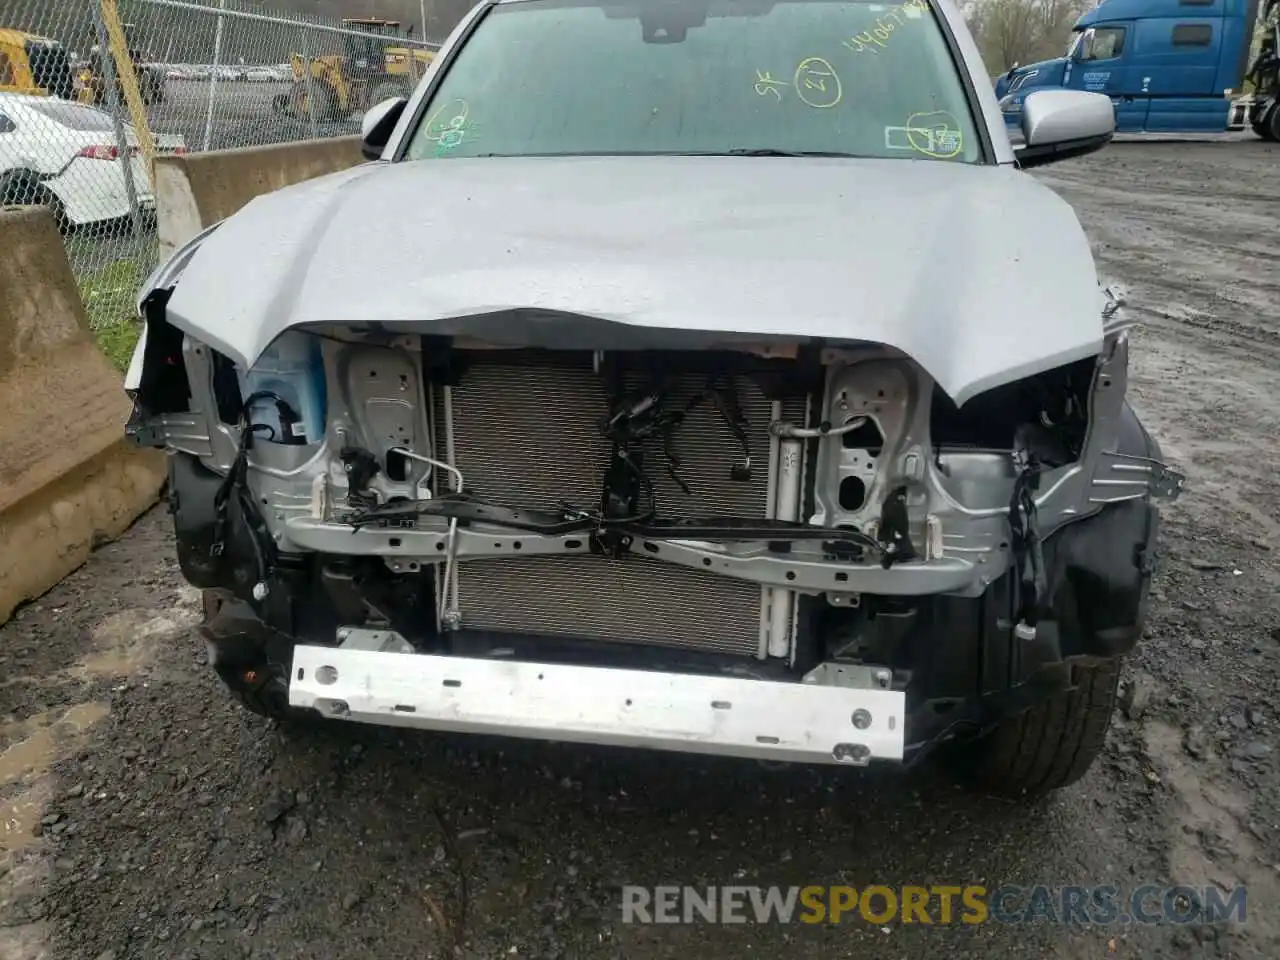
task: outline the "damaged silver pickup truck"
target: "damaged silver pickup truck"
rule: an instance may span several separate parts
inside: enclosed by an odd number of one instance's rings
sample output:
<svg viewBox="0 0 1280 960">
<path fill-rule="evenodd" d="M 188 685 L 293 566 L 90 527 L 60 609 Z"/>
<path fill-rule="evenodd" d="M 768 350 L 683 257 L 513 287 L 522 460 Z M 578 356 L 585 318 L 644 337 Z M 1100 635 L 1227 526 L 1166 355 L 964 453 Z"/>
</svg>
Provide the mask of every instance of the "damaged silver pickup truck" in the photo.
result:
<svg viewBox="0 0 1280 960">
<path fill-rule="evenodd" d="M 382 102 L 364 118 L 365 165 L 266 195 L 190 242 L 150 277 L 138 301 L 147 328 L 129 376 L 134 440 L 171 452 L 169 496 L 182 572 L 206 594 L 205 634 L 217 674 L 249 706 L 263 713 L 807 762 L 913 761 L 937 749 L 966 780 L 1019 796 L 1046 791 L 1078 779 L 1103 745 L 1122 658 L 1140 638 L 1155 556 L 1157 501 L 1182 488 L 1126 401 L 1129 331 L 1118 300 L 1099 283 L 1088 243 L 1070 207 L 1022 170 L 1103 147 L 1113 133 L 1108 97 L 1059 89 L 1029 95 L 1015 153 L 974 43 L 950 0 L 485 0 L 456 28 L 411 99 Z"/>
</svg>

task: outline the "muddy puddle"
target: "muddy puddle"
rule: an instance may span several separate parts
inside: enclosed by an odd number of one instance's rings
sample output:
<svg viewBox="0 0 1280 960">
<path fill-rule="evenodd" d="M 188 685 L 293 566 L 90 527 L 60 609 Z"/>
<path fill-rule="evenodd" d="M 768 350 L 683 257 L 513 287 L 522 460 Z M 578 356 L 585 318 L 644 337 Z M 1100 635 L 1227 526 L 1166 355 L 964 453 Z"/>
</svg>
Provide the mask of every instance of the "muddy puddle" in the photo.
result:
<svg viewBox="0 0 1280 960">
<path fill-rule="evenodd" d="M 108 715 L 109 705 L 98 700 L 74 705 L 65 711 L 45 713 L 13 725 L 20 730 L 4 730 L 12 744 L 0 756 L 0 825 L 0 855 L 20 849 L 31 844 L 41 832 L 38 827 L 52 788 L 45 780 L 55 763 L 84 746 L 92 727 Z"/>
<path fill-rule="evenodd" d="M 155 646 L 182 634 L 192 623 L 195 615 L 184 608 L 164 615 L 155 610 L 131 609 L 105 618 L 88 631 L 85 655 L 70 667 L 44 676 L 21 676 L 9 679 L 46 689 L 56 688 L 78 694 L 82 702 L 46 710 L 0 726 L 0 744 L 6 745 L 0 755 L 0 861 L 31 845 L 42 833 L 42 823 L 53 789 L 51 771 L 56 763 L 82 749 L 90 741 L 92 728 L 109 714 L 108 703 L 90 696 L 102 680 L 132 677 L 146 671 L 154 656 Z"/>
</svg>

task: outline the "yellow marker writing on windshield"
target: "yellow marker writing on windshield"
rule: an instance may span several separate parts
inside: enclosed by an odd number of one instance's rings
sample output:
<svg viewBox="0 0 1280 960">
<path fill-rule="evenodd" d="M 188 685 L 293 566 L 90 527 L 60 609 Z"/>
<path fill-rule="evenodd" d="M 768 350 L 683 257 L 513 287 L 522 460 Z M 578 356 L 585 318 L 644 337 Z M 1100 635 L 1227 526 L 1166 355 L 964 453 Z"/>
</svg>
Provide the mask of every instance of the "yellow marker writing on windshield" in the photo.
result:
<svg viewBox="0 0 1280 960">
<path fill-rule="evenodd" d="M 945 159 L 957 156 L 963 148 L 963 136 L 954 117 L 945 111 L 914 113 L 908 119 L 906 125 L 906 134 L 912 149 L 927 156 L 940 159 Z"/>
<path fill-rule="evenodd" d="M 874 27 L 841 41 L 842 45 L 859 54 L 869 49 L 876 54 L 886 46 L 888 39 L 897 28 L 905 24 L 904 16 L 909 19 L 916 19 L 929 10 L 927 0 L 906 0 L 908 1 L 890 10 L 887 15 L 878 19 Z"/>
<path fill-rule="evenodd" d="M 860 53 L 867 49 L 871 49 L 874 52 L 878 52 L 878 49 L 885 46 L 884 42 L 877 39 L 869 32 L 863 32 L 853 36 L 850 39 L 841 41 L 842 45 L 855 52 Z"/>
<path fill-rule="evenodd" d="M 836 106 L 842 99 L 842 89 L 840 79 L 829 62 L 820 57 L 810 57 L 801 61 L 796 69 L 793 82 L 797 95 L 806 105 L 818 109 L 824 109 Z"/>
<path fill-rule="evenodd" d="M 469 114 L 469 105 L 465 99 L 456 98 L 443 104 L 431 114 L 425 125 L 425 139 L 432 141 L 437 141 L 455 131 L 465 127 Z"/>
<path fill-rule="evenodd" d="M 771 71 L 765 71 L 757 70 L 754 88 L 757 95 L 762 96 L 772 95 L 780 102 L 782 98 L 782 92 L 780 88 L 788 85 L 786 81 L 778 80 L 772 77 Z"/>
</svg>

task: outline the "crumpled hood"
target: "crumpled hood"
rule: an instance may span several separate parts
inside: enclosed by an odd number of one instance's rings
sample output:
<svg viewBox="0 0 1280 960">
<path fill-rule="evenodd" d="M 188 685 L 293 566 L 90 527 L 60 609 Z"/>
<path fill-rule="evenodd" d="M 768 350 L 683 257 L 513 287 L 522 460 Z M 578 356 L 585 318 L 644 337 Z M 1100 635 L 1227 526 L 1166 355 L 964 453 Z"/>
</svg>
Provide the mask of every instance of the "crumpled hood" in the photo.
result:
<svg viewBox="0 0 1280 960">
<path fill-rule="evenodd" d="M 986 389 L 1099 351 L 1102 341 L 1101 297 L 1088 244 L 1070 206 L 1029 176 L 1009 168 L 932 161 L 713 157 L 451 159 L 364 166 L 259 197 L 207 236 L 182 273 L 167 307 L 170 321 L 246 367 L 284 330 L 305 324 L 382 325 L 392 329 L 548 346 L 543 335 L 587 346 L 667 344 L 687 330 L 721 336 L 878 342 L 899 349 L 919 362 L 958 404 Z"/>
</svg>

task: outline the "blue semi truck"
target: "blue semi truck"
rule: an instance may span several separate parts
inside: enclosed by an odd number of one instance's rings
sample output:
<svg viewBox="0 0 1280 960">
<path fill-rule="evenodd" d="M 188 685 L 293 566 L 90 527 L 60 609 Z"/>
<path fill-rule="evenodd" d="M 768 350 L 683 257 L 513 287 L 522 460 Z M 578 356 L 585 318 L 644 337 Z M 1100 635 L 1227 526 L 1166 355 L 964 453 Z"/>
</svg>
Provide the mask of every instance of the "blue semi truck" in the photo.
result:
<svg viewBox="0 0 1280 960">
<path fill-rule="evenodd" d="M 1118 132 L 1206 133 L 1249 128 L 1267 141 L 1280 141 L 1280 26 L 1280 0 L 1247 0 L 1104 0 L 1076 21 L 1066 56 L 1037 63 L 1015 66 L 995 81 L 1007 124 L 1017 125 L 1025 95 L 1043 88 L 1072 88 L 1108 94 L 1114 102 Z M 1254 89 L 1245 92 L 1245 81 Z"/>
</svg>

